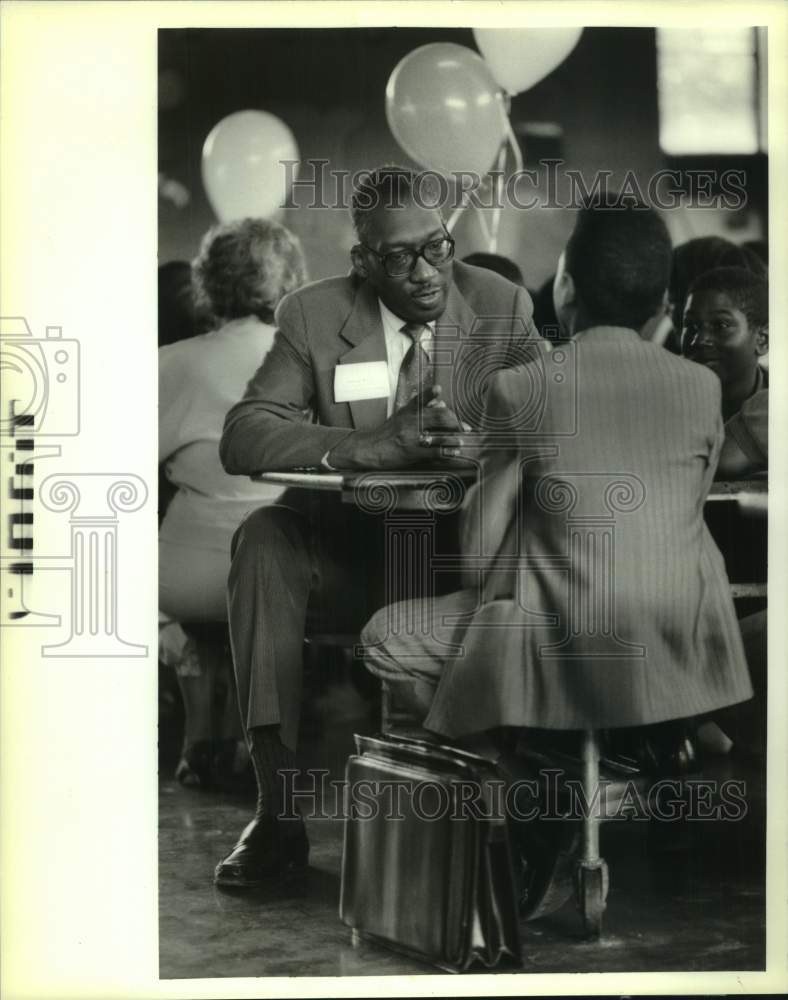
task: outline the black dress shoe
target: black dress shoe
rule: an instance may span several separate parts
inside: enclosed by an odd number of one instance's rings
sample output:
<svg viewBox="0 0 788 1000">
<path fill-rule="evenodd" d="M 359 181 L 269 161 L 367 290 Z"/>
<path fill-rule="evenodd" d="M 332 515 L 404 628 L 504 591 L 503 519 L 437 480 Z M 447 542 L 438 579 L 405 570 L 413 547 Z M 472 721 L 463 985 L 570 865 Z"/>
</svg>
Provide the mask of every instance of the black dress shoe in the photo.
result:
<svg viewBox="0 0 788 1000">
<path fill-rule="evenodd" d="M 657 778 L 679 778 L 699 771 L 700 767 L 694 742 L 687 733 L 673 735 L 673 738 L 657 737 L 648 737 L 644 739 L 640 749 L 640 763 L 644 771 Z"/>
<path fill-rule="evenodd" d="M 570 819 L 548 820 L 538 819 L 520 823 L 513 839 L 515 851 L 515 888 L 518 895 L 518 908 L 520 916 L 526 920 L 533 920 L 559 910 L 574 893 L 574 876 L 581 845 L 580 822 Z"/>
<path fill-rule="evenodd" d="M 273 817 L 264 816 L 254 819 L 247 825 L 234 849 L 215 869 L 214 882 L 218 887 L 253 889 L 271 884 L 282 878 L 296 873 L 306 868 L 308 862 L 309 846 L 303 819 L 280 821 Z"/>
</svg>

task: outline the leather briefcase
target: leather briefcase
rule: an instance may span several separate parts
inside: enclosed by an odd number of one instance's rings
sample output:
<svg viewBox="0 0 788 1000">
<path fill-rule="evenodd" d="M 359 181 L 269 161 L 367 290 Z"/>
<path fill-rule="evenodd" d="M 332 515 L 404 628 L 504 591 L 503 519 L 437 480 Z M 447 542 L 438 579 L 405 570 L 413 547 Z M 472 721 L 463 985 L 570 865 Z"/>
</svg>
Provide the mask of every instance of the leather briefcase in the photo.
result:
<svg viewBox="0 0 788 1000">
<path fill-rule="evenodd" d="M 490 968 L 502 961 L 518 967 L 521 959 L 515 883 L 506 818 L 494 801 L 496 786 L 503 787 L 503 780 L 494 764 L 476 755 L 416 739 L 391 735 L 355 736 L 357 754 L 349 758 L 346 768 L 346 813 L 339 917 L 362 937 L 376 941 L 449 971 L 459 972 L 478 962 Z"/>
</svg>

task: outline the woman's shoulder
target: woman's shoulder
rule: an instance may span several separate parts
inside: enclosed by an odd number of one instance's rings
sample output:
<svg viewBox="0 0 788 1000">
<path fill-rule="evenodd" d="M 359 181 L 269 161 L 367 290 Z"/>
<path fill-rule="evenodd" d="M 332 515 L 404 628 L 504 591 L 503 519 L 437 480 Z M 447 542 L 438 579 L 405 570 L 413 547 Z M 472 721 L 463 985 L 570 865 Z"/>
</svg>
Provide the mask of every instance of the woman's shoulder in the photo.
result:
<svg viewBox="0 0 788 1000">
<path fill-rule="evenodd" d="M 168 363 L 172 360 L 179 364 L 197 368 L 213 363 L 218 354 L 226 359 L 228 350 L 243 350 L 244 346 L 254 349 L 273 340 L 275 328 L 263 322 L 254 315 L 229 321 L 208 332 L 159 349 L 160 362 Z"/>
<path fill-rule="evenodd" d="M 209 348 L 225 346 L 226 342 L 235 340 L 240 341 L 244 340 L 257 341 L 272 337 L 275 331 L 275 327 L 264 322 L 256 316 L 252 315 L 230 320 L 204 336 L 204 345 Z"/>
</svg>

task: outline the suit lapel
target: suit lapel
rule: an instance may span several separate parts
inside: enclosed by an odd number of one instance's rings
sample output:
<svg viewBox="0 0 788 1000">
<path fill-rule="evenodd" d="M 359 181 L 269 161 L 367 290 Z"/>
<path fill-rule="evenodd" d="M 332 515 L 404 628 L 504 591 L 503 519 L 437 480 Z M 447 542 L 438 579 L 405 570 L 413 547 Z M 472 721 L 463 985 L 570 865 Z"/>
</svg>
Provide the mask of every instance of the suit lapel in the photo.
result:
<svg viewBox="0 0 788 1000">
<path fill-rule="evenodd" d="M 450 408 L 454 400 L 454 380 L 453 375 L 459 349 L 472 330 L 477 317 L 453 283 L 448 293 L 446 310 L 436 323 L 433 355 L 435 371 L 435 383 L 441 385 L 443 398 Z M 338 359 L 340 364 L 358 363 L 388 360 L 386 346 L 377 295 L 367 283 L 362 283 L 359 287 L 353 309 L 339 335 L 350 345 L 350 349 Z M 387 413 L 387 398 L 353 401 L 349 404 L 355 429 L 372 429 L 385 421 Z"/>
<path fill-rule="evenodd" d="M 453 282 L 450 288 L 444 313 L 436 323 L 435 332 L 435 349 L 433 354 L 435 375 L 435 383 L 442 387 L 442 399 L 453 409 L 455 395 L 454 388 L 454 376 L 458 353 L 463 343 L 473 329 L 476 316 Z"/>
<path fill-rule="evenodd" d="M 387 362 L 387 353 L 377 296 L 367 283 L 362 283 L 359 287 L 353 308 L 344 326 L 340 331 L 340 335 L 352 348 L 339 358 L 339 364 L 348 364 L 381 361 Z M 349 405 L 355 429 L 370 429 L 378 426 L 386 420 L 388 398 L 350 401 Z"/>
</svg>

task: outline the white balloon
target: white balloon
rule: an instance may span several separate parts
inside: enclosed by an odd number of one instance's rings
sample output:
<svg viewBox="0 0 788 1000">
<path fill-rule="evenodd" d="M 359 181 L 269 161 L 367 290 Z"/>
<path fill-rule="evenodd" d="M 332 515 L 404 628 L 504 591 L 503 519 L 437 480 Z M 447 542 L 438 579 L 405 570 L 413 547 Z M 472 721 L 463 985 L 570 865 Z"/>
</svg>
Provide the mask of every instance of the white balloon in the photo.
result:
<svg viewBox="0 0 788 1000">
<path fill-rule="evenodd" d="M 287 125 L 274 115 L 264 111 L 244 110 L 225 117 L 212 129 L 205 141 L 202 153 L 202 176 L 206 194 L 219 220 L 225 222 L 249 216 L 266 218 L 274 214 L 284 203 L 296 170 L 295 166 L 286 167 L 284 161 L 298 161 L 299 153 L 295 138 Z"/>
<path fill-rule="evenodd" d="M 487 29 L 474 29 L 475 39 L 497 82 L 512 96 L 531 87 L 546 76 L 565 59 L 576 45 L 582 32 L 582 27 L 563 28 Z"/>
<path fill-rule="evenodd" d="M 453 43 L 431 43 L 413 50 L 400 61 L 391 73 L 386 90 L 386 116 L 393 135 L 405 152 L 420 164 L 448 176 L 457 171 L 469 171 L 483 176 L 491 169 L 506 134 L 506 118 L 502 95 L 486 62 L 472 49 Z"/>
</svg>

